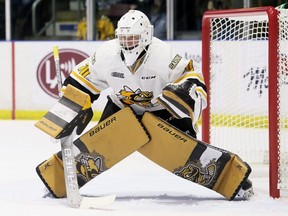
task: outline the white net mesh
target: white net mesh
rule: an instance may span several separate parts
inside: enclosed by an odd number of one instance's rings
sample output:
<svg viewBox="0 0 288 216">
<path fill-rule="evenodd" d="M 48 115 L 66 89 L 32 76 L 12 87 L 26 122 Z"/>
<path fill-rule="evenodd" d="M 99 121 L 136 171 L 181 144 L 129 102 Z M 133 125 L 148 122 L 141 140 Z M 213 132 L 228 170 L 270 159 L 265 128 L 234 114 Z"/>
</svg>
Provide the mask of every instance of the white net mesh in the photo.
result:
<svg viewBox="0 0 288 216">
<path fill-rule="evenodd" d="M 288 95 L 287 97 L 288 89 L 288 10 L 282 9 L 279 14 L 279 73 L 279 104 L 280 132 L 279 130 L 280 135 L 279 156 L 280 157 L 279 164 L 280 169 L 279 176 L 279 180 L 278 184 L 280 188 L 288 189 L 288 107 L 287 109 L 288 101 Z"/>
<path fill-rule="evenodd" d="M 268 17 L 266 14 L 260 15 L 249 14 L 248 16 L 229 16 L 229 18 L 211 18 L 210 48 L 210 143 L 239 154 L 243 160 L 245 160 L 250 164 L 258 164 L 269 163 L 269 133 L 268 128 L 269 124 L 268 115 L 269 106 L 268 95 L 268 83 L 269 79 L 268 62 Z M 278 90 L 279 94 L 278 99 L 279 129 L 279 163 L 280 167 L 278 185 L 282 188 L 288 188 L 288 162 L 287 158 L 288 150 L 288 72 L 288 47 L 287 43 L 288 31 L 287 10 L 282 10 L 279 14 L 280 37 L 279 42 L 279 69 L 278 73 L 279 85 Z"/>
<path fill-rule="evenodd" d="M 246 17 L 242 17 L 216 18 L 211 20 L 211 52 L 212 56 L 211 67 L 211 76 L 210 91 L 211 103 L 210 103 L 212 119 L 211 135 L 211 141 L 214 145 L 223 147 L 244 156 L 246 161 L 257 163 L 262 163 L 268 150 L 268 122 L 267 118 L 268 108 L 268 96 L 267 92 L 268 84 L 268 73 L 267 69 L 268 55 L 268 45 L 267 36 L 268 32 L 267 25 L 267 16 L 250 17 L 248 22 Z M 257 155 L 253 154 L 257 149 Z M 253 132 L 250 131 L 253 127 Z"/>
</svg>

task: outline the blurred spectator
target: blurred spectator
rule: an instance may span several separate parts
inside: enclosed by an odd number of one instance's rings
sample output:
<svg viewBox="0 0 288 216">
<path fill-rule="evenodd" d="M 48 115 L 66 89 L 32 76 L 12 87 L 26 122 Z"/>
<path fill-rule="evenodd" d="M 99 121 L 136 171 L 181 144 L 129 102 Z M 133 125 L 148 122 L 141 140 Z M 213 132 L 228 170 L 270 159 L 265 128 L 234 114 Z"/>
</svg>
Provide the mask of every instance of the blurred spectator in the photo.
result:
<svg viewBox="0 0 288 216">
<path fill-rule="evenodd" d="M 278 9 L 288 9 L 288 2 L 286 3 L 284 3 L 276 7 Z"/>
<path fill-rule="evenodd" d="M 86 17 L 85 17 L 81 19 L 77 26 L 77 39 L 80 40 L 87 40 L 87 24 Z"/>
<path fill-rule="evenodd" d="M 101 13 L 99 9 L 99 2 L 96 2 L 95 8 L 96 10 L 96 16 L 100 18 L 96 18 L 96 22 L 97 36 L 96 40 L 106 40 L 113 39 L 115 36 L 115 30 L 114 25 L 110 19 L 106 14 L 105 16 L 105 11 L 104 9 Z M 77 30 L 77 38 L 80 40 L 87 40 L 87 22 L 85 17 L 78 23 Z M 86 4 L 84 4 L 84 8 L 86 8 Z M 105 5 L 101 5 L 102 8 L 104 6 L 105 9 Z"/>
<path fill-rule="evenodd" d="M 102 15 L 100 19 L 96 21 L 97 36 L 96 40 L 106 40 L 113 39 L 115 36 L 115 29 L 113 24 L 107 16 L 103 15 Z M 77 30 L 77 36 L 78 40 L 87 40 L 87 25 L 86 18 L 84 18 L 78 23 Z"/>
<path fill-rule="evenodd" d="M 166 10 L 166 0 L 154 0 L 153 4 L 151 8 L 150 19 L 152 25 L 154 25 L 154 36 L 162 40 L 166 40 L 167 38 L 167 28 L 166 23 L 167 25 Z"/>
<path fill-rule="evenodd" d="M 210 10 L 214 10 L 229 9 L 230 7 L 230 0 L 209 0 L 207 5 L 207 9 Z"/>
<path fill-rule="evenodd" d="M 5 38 L 5 0 L 0 0 L 0 40 L 6 39 Z"/>
<path fill-rule="evenodd" d="M 103 15 L 102 15 L 100 19 L 96 22 L 96 27 L 98 31 L 97 38 L 99 40 L 107 40 L 115 38 L 115 29 L 113 24 L 109 18 L 107 16 Z"/>
<path fill-rule="evenodd" d="M 31 27 L 32 18 L 31 20 L 32 14 L 31 9 L 33 2 L 33 0 L 12 0 L 11 3 L 11 15 L 12 23 L 11 21 L 12 29 L 12 39 L 16 40 L 23 39 L 24 39 L 24 36 L 31 35 L 32 35 L 32 25 Z"/>
</svg>

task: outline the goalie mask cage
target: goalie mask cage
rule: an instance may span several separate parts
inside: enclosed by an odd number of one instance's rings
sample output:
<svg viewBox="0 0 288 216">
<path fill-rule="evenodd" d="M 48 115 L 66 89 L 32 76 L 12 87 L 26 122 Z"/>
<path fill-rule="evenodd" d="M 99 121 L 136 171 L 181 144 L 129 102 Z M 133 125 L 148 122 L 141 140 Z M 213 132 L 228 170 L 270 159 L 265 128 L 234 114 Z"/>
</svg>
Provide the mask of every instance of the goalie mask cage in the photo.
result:
<svg viewBox="0 0 288 216">
<path fill-rule="evenodd" d="M 208 92 L 208 107 L 204 110 L 202 118 L 202 139 L 206 142 L 233 152 L 249 163 L 253 169 L 253 164 L 262 164 L 269 163 L 269 189 L 271 197 L 277 198 L 288 189 L 288 79 L 288 10 L 282 9 L 278 10 L 272 7 L 260 7 L 256 8 L 213 11 L 207 11 L 204 15 L 202 21 L 202 68 Z"/>
</svg>

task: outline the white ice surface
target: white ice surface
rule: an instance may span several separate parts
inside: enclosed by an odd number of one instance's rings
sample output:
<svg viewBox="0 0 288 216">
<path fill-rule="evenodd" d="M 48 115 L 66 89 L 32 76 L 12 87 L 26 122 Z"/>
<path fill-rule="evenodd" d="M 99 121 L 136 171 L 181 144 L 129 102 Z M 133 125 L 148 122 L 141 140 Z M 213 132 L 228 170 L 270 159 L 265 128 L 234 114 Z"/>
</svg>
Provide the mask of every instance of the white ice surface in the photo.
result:
<svg viewBox="0 0 288 216">
<path fill-rule="evenodd" d="M 282 197 L 275 200 L 269 197 L 267 167 L 251 167 L 254 171 L 251 176 L 254 186 L 255 195 L 250 201 L 227 201 L 220 195 L 205 188 L 177 177 L 156 165 L 136 152 L 96 178 L 80 190 L 81 194 L 96 196 L 112 194 L 117 194 L 116 201 L 110 206 L 100 209 L 74 209 L 67 206 L 67 199 L 42 198 L 44 191 L 44 186 L 35 172 L 35 167 L 60 149 L 59 143 L 55 143 L 45 134 L 34 126 L 35 121 L 16 121 L 0 120 L 0 144 L 1 148 L 0 165 L 1 176 L 0 181 L 0 216 L 59 216 L 131 216 L 180 216 L 211 215 L 215 216 L 234 215 L 259 215 L 263 216 L 270 215 L 288 215 L 288 197 Z"/>
</svg>

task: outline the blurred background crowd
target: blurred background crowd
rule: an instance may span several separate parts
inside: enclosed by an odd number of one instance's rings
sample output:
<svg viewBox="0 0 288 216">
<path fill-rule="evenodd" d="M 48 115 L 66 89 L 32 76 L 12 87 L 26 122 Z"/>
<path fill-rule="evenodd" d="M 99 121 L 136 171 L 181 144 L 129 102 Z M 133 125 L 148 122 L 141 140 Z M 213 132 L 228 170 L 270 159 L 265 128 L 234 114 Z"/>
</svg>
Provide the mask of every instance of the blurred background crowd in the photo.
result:
<svg viewBox="0 0 288 216">
<path fill-rule="evenodd" d="M 172 1 L 173 9 L 173 39 L 178 40 L 196 40 L 201 39 L 201 24 L 203 13 L 208 10 L 234 9 L 247 7 L 276 6 L 286 2 L 281 0 L 199 0 L 96 0 L 92 0 L 93 4 L 95 23 L 95 33 L 93 37 L 94 40 L 105 40 L 113 38 L 116 25 L 119 18 L 130 9 L 138 9 L 147 14 L 155 28 L 155 36 L 163 40 L 167 40 L 167 21 L 172 14 L 167 15 L 167 3 Z M 86 21 L 87 4 L 86 0 L 10 0 L 11 17 L 11 40 L 87 40 L 87 19 Z M 5 40 L 5 18 L 5 0 L 0 0 L 0 40 Z"/>
</svg>

